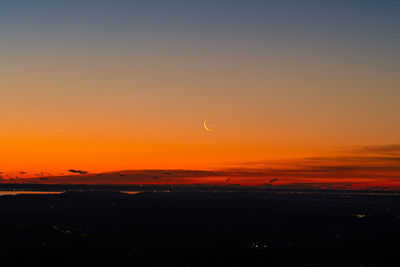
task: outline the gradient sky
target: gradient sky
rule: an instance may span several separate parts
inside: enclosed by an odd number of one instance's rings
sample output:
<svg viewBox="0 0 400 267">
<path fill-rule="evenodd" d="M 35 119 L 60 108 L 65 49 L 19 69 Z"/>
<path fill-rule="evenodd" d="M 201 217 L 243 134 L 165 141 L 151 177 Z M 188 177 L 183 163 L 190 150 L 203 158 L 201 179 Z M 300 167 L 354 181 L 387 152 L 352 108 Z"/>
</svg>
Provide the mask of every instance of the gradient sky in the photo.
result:
<svg viewBox="0 0 400 267">
<path fill-rule="evenodd" d="M 208 170 L 227 168 L 248 168 L 248 162 L 274 162 L 279 165 L 285 162 L 313 157 L 327 158 L 322 165 L 332 165 L 331 158 L 354 156 L 371 158 L 371 153 L 362 150 L 366 147 L 400 144 L 400 52 L 400 1 L 306 1 L 238 1 L 193 1 L 106 1 L 102 0 L 14 1 L 0 1 L 0 163 L 0 171 L 14 175 L 21 171 L 27 172 L 26 177 L 42 171 L 58 175 L 72 168 L 96 172 L 143 169 L 185 169 Z M 201 126 L 205 118 L 213 132 L 206 132 Z M 393 162 L 379 162 L 383 168 L 393 166 Z M 395 178 L 400 176 L 399 169 L 391 171 Z"/>
</svg>

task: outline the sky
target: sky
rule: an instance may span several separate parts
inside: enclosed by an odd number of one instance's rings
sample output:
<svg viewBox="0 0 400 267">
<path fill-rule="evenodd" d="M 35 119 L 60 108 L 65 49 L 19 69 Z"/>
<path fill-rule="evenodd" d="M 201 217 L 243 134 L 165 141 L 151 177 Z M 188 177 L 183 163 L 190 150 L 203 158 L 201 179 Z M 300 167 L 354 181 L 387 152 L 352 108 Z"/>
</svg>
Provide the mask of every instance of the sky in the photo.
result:
<svg viewBox="0 0 400 267">
<path fill-rule="evenodd" d="M 227 176 L 242 173 L 241 183 L 263 183 L 265 178 L 277 174 L 281 183 L 299 179 L 318 183 L 328 179 L 374 179 L 375 184 L 400 181 L 399 159 L 400 69 L 400 3 L 396 1 L 347 0 L 343 1 L 258 1 L 254 0 L 176 1 L 109 1 L 101 0 L 17 1 L 5 0 L 0 3 L 0 169 L 3 178 L 30 177 L 43 173 L 55 176 L 66 175 L 71 168 L 95 173 L 104 173 L 122 170 L 168 170 L 219 171 L 225 173 L 219 179 L 224 182 Z M 242 172 L 248 169 L 261 174 L 250 179 Z M 287 174 L 293 167 L 302 174 Z M 212 131 L 208 132 L 203 127 L 204 119 Z M 310 174 L 310 168 L 318 174 Z"/>
</svg>

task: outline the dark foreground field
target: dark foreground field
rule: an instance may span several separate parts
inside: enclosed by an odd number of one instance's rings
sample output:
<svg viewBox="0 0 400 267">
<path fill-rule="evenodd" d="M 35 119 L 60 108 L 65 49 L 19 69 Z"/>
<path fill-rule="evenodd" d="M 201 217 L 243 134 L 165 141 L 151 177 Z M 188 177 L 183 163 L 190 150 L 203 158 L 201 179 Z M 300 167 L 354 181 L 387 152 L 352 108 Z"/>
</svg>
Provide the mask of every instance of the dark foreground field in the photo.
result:
<svg viewBox="0 0 400 267">
<path fill-rule="evenodd" d="M 396 195 L 372 195 L 349 193 L 270 191 L 203 192 L 192 190 L 183 192 L 146 192 L 134 195 L 129 195 L 116 192 L 69 192 L 59 195 L 24 195 L 0 197 L 0 263 L 51 263 L 55 266 L 66 265 L 81 265 L 106 263 L 110 266 L 400 266 L 400 198 Z"/>
</svg>

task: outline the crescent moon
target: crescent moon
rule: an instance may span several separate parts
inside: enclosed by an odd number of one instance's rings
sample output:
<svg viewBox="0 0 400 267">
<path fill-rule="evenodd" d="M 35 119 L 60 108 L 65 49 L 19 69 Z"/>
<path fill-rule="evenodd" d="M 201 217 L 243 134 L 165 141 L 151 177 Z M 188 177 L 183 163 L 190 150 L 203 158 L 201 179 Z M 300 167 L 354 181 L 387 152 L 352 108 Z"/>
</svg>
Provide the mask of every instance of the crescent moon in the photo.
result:
<svg viewBox="0 0 400 267">
<path fill-rule="evenodd" d="M 203 124 L 205 129 L 205 130 L 210 131 L 212 130 L 208 128 L 206 124 L 206 120 L 205 119 Z"/>
</svg>

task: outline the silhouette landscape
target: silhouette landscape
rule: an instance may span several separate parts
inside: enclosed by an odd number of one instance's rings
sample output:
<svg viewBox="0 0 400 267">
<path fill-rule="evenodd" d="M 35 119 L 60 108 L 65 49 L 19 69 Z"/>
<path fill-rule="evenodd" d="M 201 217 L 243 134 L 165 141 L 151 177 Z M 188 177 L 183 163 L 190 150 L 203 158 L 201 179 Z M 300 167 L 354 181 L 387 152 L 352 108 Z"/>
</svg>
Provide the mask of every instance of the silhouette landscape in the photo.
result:
<svg viewBox="0 0 400 267">
<path fill-rule="evenodd" d="M 389 267 L 400 266 L 398 252 L 400 232 L 400 72 L 400 1 L 384 0 L 167 0 L 1 0 L 0 5 L 0 258 L 4 266 L 54 265 L 58 266 L 89 265 L 128 266 L 276 266 Z"/>
</svg>

